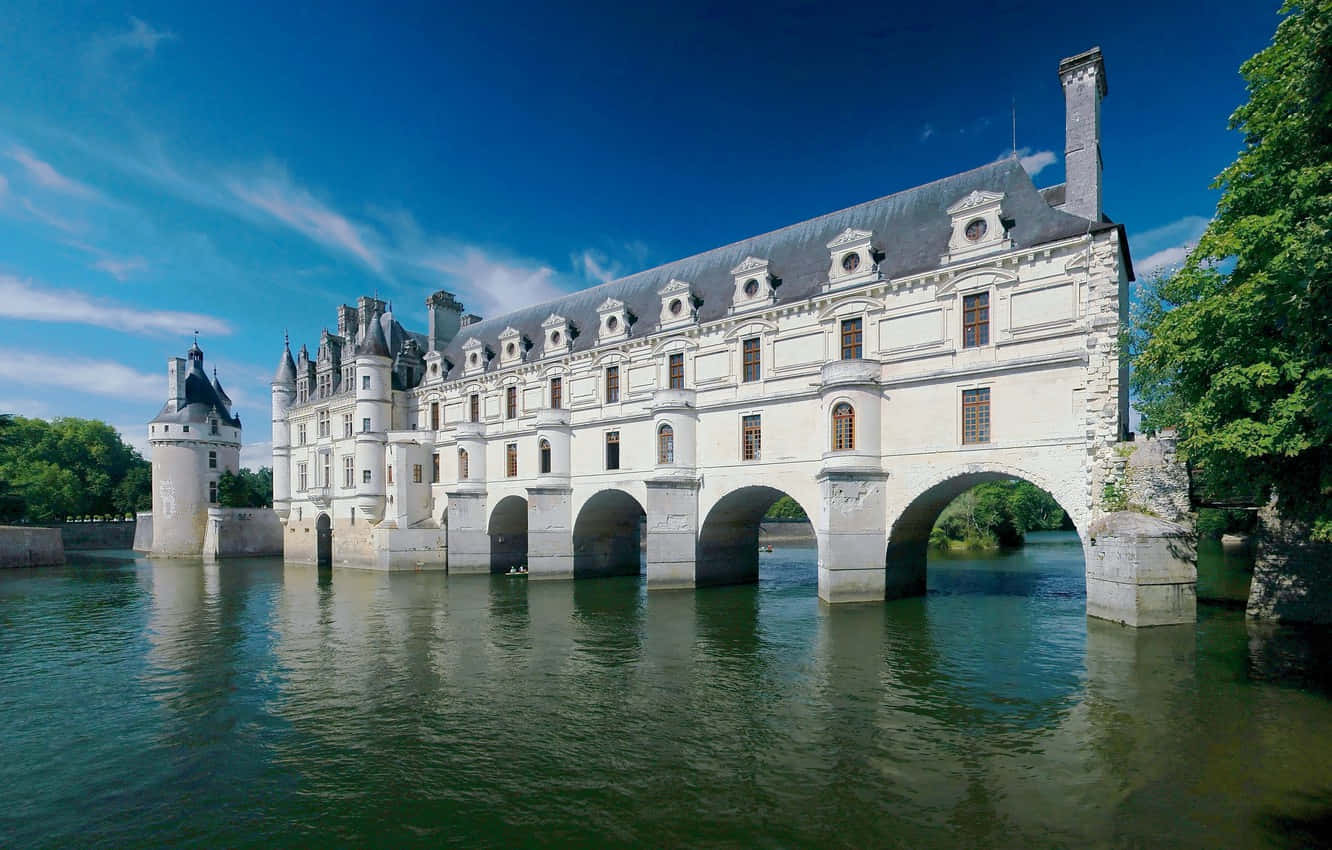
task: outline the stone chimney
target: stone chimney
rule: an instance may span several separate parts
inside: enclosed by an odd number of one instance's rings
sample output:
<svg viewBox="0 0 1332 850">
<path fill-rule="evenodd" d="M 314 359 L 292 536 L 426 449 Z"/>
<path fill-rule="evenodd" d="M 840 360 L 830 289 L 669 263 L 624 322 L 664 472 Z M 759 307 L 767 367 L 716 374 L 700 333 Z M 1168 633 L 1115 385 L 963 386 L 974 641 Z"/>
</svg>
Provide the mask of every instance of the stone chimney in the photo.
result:
<svg viewBox="0 0 1332 850">
<path fill-rule="evenodd" d="M 1065 155 L 1066 197 L 1063 211 L 1099 222 L 1102 214 L 1101 101 L 1108 91 L 1102 54 L 1099 46 L 1060 61 L 1059 76 L 1065 94 L 1066 110 L 1066 148 Z"/>
<path fill-rule="evenodd" d="M 461 327 L 466 327 L 478 323 L 482 321 L 482 317 L 476 314 L 466 314 L 461 317 L 460 324 Z"/>
<path fill-rule="evenodd" d="M 350 342 L 354 343 L 359 331 L 357 309 L 346 304 L 338 306 L 338 335 Z"/>
<path fill-rule="evenodd" d="M 452 293 L 440 289 L 426 299 L 428 315 L 428 338 L 430 351 L 443 350 L 456 335 L 462 324 L 463 305 L 457 301 Z"/>
<path fill-rule="evenodd" d="M 185 385 L 188 372 L 185 359 L 177 357 L 168 358 L 168 401 L 171 412 L 177 411 L 185 407 Z"/>
</svg>

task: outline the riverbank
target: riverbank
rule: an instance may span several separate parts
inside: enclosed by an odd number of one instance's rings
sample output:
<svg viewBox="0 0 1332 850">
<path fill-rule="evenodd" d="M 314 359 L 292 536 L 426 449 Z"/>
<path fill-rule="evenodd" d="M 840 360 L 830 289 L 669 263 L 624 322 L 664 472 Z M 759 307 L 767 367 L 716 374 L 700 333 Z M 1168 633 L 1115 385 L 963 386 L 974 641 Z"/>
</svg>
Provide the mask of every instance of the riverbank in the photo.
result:
<svg viewBox="0 0 1332 850">
<path fill-rule="evenodd" d="M 802 544 L 813 545 L 816 539 L 812 526 L 808 521 L 766 521 L 760 524 L 759 543 L 764 544 Z"/>
</svg>

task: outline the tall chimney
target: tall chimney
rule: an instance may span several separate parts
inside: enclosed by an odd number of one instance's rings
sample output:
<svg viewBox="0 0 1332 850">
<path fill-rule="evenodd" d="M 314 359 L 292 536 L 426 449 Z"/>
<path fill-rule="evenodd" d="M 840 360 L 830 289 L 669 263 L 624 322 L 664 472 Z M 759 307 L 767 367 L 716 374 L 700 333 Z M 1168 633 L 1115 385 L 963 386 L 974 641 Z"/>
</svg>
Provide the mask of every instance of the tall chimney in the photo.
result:
<svg viewBox="0 0 1332 850">
<path fill-rule="evenodd" d="M 428 347 L 430 351 L 443 350 L 454 337 L 462 325 L 462 317 L 463 305 L 457 301 L 452 293 L 440 290 L 428 297 L 425 302 L 428 310 Z"/>
<path fill-rule="evenodd" d="M 1059 75 L 1066 101 L 1066 148 L 1065 155 L 1066 199 L 1062 209 L 1066 212 L 1098 222 L 1102 219 L 1102 177 L 1100 104 L 1108 90 L 1102 54 L 1098 46 L 1063 60 L 1059 63 Z"/>
<path fill-rule="evenodd" d="M 168 359 L 168 401 L 171 413 L 177 411 L 185 407 L 185 385 L 188 372 L 185 358 L 173 357 Z"/>
</svg>

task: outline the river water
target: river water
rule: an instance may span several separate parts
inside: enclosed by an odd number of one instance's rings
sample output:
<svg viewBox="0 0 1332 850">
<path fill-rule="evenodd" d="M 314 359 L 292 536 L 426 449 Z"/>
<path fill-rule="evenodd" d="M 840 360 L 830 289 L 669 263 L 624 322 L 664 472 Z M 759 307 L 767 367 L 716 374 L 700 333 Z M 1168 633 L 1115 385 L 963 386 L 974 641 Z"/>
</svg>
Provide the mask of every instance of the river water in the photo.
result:
<svg viewBox="0 0 1332 850">
<path fill-rule="evenodd" d="M 829 608 L 817 602 L 813 549 L 787 546 L 764 556 L 758 586 L 647 594 L 639 578 L 540 583 L 520 579 L 316 570 L 268 560 L 230 561 L 220 566 L 83 556 L 66 568 L 0 573 L 0 846 L 258 845 L 467 846 L 621 845 L 971 847 L 1305 846 L 1326 839 L 1332 820 L 1332 646 L 1316 633 L 1250 626 L 1233 606 L 1200 606 L 1198 625 L 1135 631 L 1085 618 L 1082 552 L 1074 535 L 1049 532 L 1014 554 L 931 560 L 926 598 Z M 1212 595 L 1242 597 L 1245 572 L 1205 552 L 1200 585 Z"/>
</svg>

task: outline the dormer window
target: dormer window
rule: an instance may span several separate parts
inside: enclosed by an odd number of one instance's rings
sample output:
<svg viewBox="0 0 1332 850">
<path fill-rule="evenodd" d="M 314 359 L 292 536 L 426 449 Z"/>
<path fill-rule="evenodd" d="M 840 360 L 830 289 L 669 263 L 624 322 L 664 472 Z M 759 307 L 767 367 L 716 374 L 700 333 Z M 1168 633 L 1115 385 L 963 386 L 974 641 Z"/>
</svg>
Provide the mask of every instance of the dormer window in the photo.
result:
<svg viewBox="0 0 1332 850">
<path fill-rule="evenodd" d="M 823 288 L 824 292 L 859 285 L 879 279 L 879 266 L 872 243 L 873 235 L 871 231 L 847 228 L 825 244 L 831 254 L 827 281 Z"/>
<path fill-rule="evenodd" d="M 1011 247 L 1001 215 L 1001 208 L 1004 197 L 1002 193 L 980 190 L 974 190 L 948 208 L 947 212 L 951 218 L 951 231 L 948 254 L 941 258 L 941 262 L 948 263 L 971 258 Z"/>
<path fill-rule="evenodd" d="M 661 311 L 659 321 L 662 330 L 692 324 L 696 318 L 696 303 L 690 283 L 673 279 L 657 293 L 661 299 Z"/>
<path fill-rule="evenodd" d="M 736 281 L 731 309 L 732 313 L 759 308 L 773 304 L 776 300 L 775 291 L 777 280 L 771 272 L 767 260 L 750 256 L 730 271 Z"/>
<path fill-rule="evenodd" d="M 627 339 L 629 335 L 630 323 L 630 316 L 623 301 L 613 298 L 607 298 L 598 308 L 599 323 L 598 342 L 608 342 Z"/>
<path fill-rule="evenodd" d="M 557 314 L 551 314 L 542 324 L 545 341 L 543 352 L 544 357 L 556 356 L 568 353 L 571 349 L 571 341 L 572 329 L 568 320 Z"/>
<path fill-rule="evenodd" d="M 462 346 L 464 354 L 464 374 L 468 375 L 482 372 L 485 367 L 484 344 L 474 337 L 468 339 Z"/>
<path fill-rule="evenodd" d="M 500 362 L 503 367 L 523 361 L 526 348 L 523 343 L 521 332 L 511 327 L 506 327 L 499 335 L 501 357 Z"/>
</svg>

